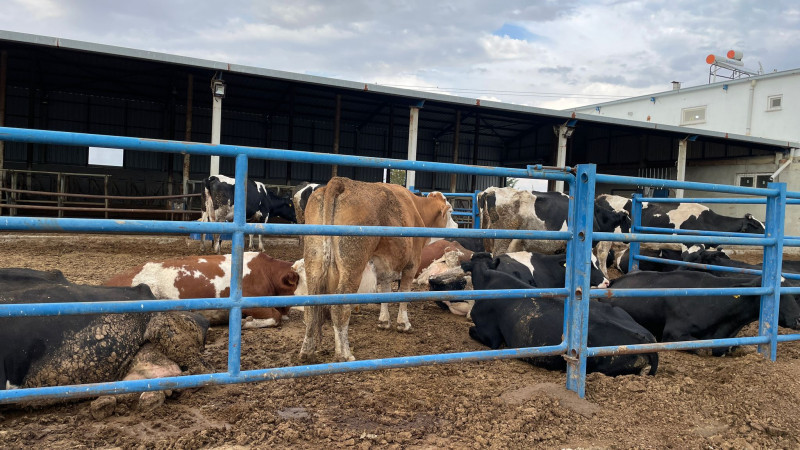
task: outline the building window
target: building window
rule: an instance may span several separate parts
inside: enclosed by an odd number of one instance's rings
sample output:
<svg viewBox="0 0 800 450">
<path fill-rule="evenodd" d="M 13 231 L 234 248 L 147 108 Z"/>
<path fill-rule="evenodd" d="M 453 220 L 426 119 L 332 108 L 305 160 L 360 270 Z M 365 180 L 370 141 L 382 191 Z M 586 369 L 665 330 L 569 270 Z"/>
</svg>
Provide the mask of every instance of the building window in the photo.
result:
<svg viewBox="0 0 800 450">
<path fill-rule="evenodd" d="M 771 173 L 747 173 L 743 174 L 737 174 L 737 185 L 742 187 L 746 187 L 767 188 L 767 185 L 770 181 Z"/>
<path fill-rule="evenodd" d="M 780 110 L 782 109 L 782 95 L 776 95 L 774 96 L 769 96 L 768 99 L 768 107 L 767 111 L 771 111 Z"/>
<path fill-rule="evenodd" d="M 681 125 L 700 124 L 706 122 L 706 106 L 697 107 L 687 108 L 682 109 L 682 116 Z"/>
<path fill-rule="evenodd" d="M 123 163 L 124 149 L 112 148 L 89 147 L 88 164 L 93 165 L 113 166 L 122 167 Z"/>
</svg>

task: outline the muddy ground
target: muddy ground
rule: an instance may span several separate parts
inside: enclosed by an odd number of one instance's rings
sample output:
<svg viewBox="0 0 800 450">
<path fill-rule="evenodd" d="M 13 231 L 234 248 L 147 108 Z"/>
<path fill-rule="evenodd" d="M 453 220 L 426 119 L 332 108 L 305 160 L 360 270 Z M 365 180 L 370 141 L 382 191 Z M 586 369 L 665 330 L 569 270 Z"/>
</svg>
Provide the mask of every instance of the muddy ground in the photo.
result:
<svg viewBox="0 0 800 450">
<path fill-rule="evenodd" d="M 540 448 L 800 448 L 800 343 L 779 344 L 777 362 L 768 362 L 749 347 L 734 357 L 713 358 L 678 352 L 662 353 L 657 376 L 628 376 L 612 378 L 597 374 L 589 375 L 585 401 L 564 389 L 566 375 L 537 368 L 516 360 L 455 364 L 204 388 L 194 392 L 178 392 L 156 411 L 142 412 L 123 404 L 107 419 L 93 420 L 87 401 L 33 409 L 16 406 L 0 408 L 0 448 L 223 448 Z M 199 253 L 199 243 L 182 238 L 31 235 L 1 235 L 0 267 L 23 267 L 62 270 L 71 281 L 98 284 L 126 268 L 154 260 Z M 378 306 L 368 304 L 352 316 L 350 337 L 355 357 L 362 359 L 485 349 L 468 337 L 469 320 L 449 314 L 431 303 L 416 303 L 408 307 L 413 330 L 407 334 L 377 329 Z M 291 319 L 279 329 L 243 330 L 243 370 L 295 364 L 303 333 L 302 314 L 292 310 Z M 205 355 L 221 371 L 226 370 L 226 328 L 211 329 Z M 268 254 L 290 261 L 302 254 L 294 239 L 284 239 L 269 247 Z M 333 346 L 330 326 L 326 326 L 327 358 L 332 359 Z M 752 335 L 756 328 L 750 325 L 744 333 Z M 744 257 L 755 263 L 757 254 Z"/>
</svg>

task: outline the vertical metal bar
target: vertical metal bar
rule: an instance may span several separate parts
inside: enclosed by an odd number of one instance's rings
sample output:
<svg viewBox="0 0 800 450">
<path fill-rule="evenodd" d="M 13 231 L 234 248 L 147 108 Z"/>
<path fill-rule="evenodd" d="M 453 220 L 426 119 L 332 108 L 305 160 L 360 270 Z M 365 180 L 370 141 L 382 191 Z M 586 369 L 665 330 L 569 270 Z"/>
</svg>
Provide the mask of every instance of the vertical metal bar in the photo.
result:
<svg viewBox="0 0 800 450">
<path fill-rule="evenodd" d="M 764 247 L 763 258 L 762 287 L 772 286 L 774 290 L 772 294 L 761 296 L 759 324 L 759 336 L 770 336 L 770 345 L 758 345 L 758 351 L 764 356 L 775 362 L 777 349 L 778 318 L 780 302 L 780 290 L 782 265 L 786 194 L 786 183 L 769 183 L 767 187 L 779 190 L 779 196 L 767 198 L 766 215 L 766 237 L 777 237 L 776 244 Z"/>
<path fill-rule="evenodd" d="M 420 108 L 415 106 L 410 106 L 409 127 L 408 150 L 407 159 L 410 161 L 416 161 L 417 157 L 418 124 L 419 120 L 419 114 Z M 412 170 L 408 170 L 406 177 L 406 187 L 411 188 L 415 187 L 415 176 L 416 172 Z"/>
<path fill-rule="evenodd" d="M 635 233 L 638 232 L 637 227 L 641 226 L 642 204 L 641 200 L 642 195 L 637 193 L 632 196 L 631 217 L 632 222 L 631 227 L 631 233 Z M 629 256 L 628 273 L 639 269 L 639 261 L 634 257 L 640 254 L 640 242 L 630 242 L 629 247 Z"/>
<path fill-rule="evenodd" d="M 336 94 L 336 103 L 334 129 L 333 154 L 339 154 L 340 148 L 340 132 L 341 110 L 341 94 Z M 338 173 L 338 165 L 335 164 L 331 166 L 331 177 L 336 177 Z"/>
<path fill-rule="evenodd" d="M 572 238 L 568 241 L 567 258 L 567 285 L 569 292 L 565 306 L 565 317 L 569 319 L 566 332 L 567 340 L 567 389 L 574 391 L 582 398 L 585 394 L 586 366 L 588 334 L 590 277 L 591 261 L 596 166 L 592 164 L 582 164 L 577 167 L 576 177 L 570 184 L 572 212 Z"/>
<path fill-rule="evenodd" d="M 211 144 L 221 144 L 222 104 L 222 98 L 215 96 L 212 91 L 212 117 L 211 140 Z M 220 156 L 216 155 L 212 155 L 210 158 L 210 168 L 209 175 L 219 175 Z"/>
<path fill-rule="evenodd" d="M 109 197 L 108 188 L 109 175 L 105 175 L 104 178 L 104 194 L 105 198 L 104 199 L 104 206 L 106 210 L 104 214 L 104 216 L 107 220 L 109 217 L 108 209 L 110 206 L 110 201 Z"/>
<path fill-rule="evenodd" d="M 461 116 L 461 111 L 457 109 L 456 114 L 454 129 L 453 146 L 453 163 L 458 164 L 459 152 L 460 128 Z M 450 178 L 450 192 L 455 193 L 457 189 L 457 174 L 453 173 Z"/>
<path fill-rule="evenodd" d="M 558 139 L 556 160 L 555 167 L 564 167 L 566 164 L 567 138 L 567 132 L 568 128 L 566 124 L 563 124 L 556 129 L 557 139 Z M 564 192 L 564 181 L 555 181 L 555 192 Z"/>
<path fill-rule="evenodd" d="M 191 141 L 192 131 L 193 109 L 193 74 L 189 74 L 187 78 L 187 89 L 185 129 L 184 141 Z M 188 185 L 190 174 L 190 154 L 185 152 L 183 156 L 182 179 L 182 195 L 186 196 L 188 193 Z M 183 200 L 185 212 L 189 210 L 190 201 L 188 197 L 184 197 Z M 184 212 L 182 219 L 183 221 L 189 220 L 189 215 Z"/>
<path fill-rule="evenodd" d="M 11 189 L 18 189 L 17 184 L 17 171 L 11 171 Z M 9 198 L 9 204 L 17 204 L 18 193 L 14 192 L 11 192 Z M 9 216 L 16 216 L 17 212 L 17 208 L 9 208 Z"/>
<path fill-rule="evenodd" d="M 65 193 L 65 176 L 60 171 L 57 175 L 58 189 L 58 193 L 63 194 Z M 62 208 L 64 207 L 64 196 L 59 195 L 57 201 L 57 206 L 59 207 L 58 214 L 59 219 L 64 216 Z"/>
<path fill-rule="evenodd" d="M 478 204 L 478 195 L 481 191 L 475 190 L 472 195 L 472 204 L 473 224 L 473 228 L 478 229 L 481 227 L 480 210 Z"/>
<path fill-rule="evenodd" d="M 241 339 L 241 320 L 242 316 L 241 309 L 244 242 L 244 231 L 236 230 L 232 236 L 231 271 L 230 299 L 233 306 L 229 313 L 228 373 L 232 375 L 238 375 L 240 371 Z M 238 226 L 244 226 L 246 222 L 246 194 L 248 167 L 248 160 L 246 155 L 241 154 L 236 157 L 234 197 L 234 223 Z"/>
<path fill-rule="evenodd" d="M 7 88 L 6 90 L 7 78 L 7 61 L 8 51 L 3 49 L 0 53 L 0 126 L 5 126 L 6 96 Z M 0 187 L 5 187 L 5 171 L 3 170 L 4 166 L 4 155 L 5 141 L 0 141 Z"/>
<path fill-rule="evenodd" d="M 475 116 L 475 122 L 473 138 L 472 147 L 472 165 L 477 165 L 479 144 L 480 132 L 480 111 L 476 111 Z M 472 174 L 471 177 L 471 190 L 477 190 L 477 175 Z"/>
<path fill-rule="evenodd" d="M 688 141 L 687 139 L 683 139 L 679 141 L 678 147 L 677 168 L 677 173 L 676 177 L 677 181 L 685 181 L 685 172 L 687 151 Z M 684 194 L 684 189 L 676 189 L 675 198 L 683 198 Z"/>
</svg>

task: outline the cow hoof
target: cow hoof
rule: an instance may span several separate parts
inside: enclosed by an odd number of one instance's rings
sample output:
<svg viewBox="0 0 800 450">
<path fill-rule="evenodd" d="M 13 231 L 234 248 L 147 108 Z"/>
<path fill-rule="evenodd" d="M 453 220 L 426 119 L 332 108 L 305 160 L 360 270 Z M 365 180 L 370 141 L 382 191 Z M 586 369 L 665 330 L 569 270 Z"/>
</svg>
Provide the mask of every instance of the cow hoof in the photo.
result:
<svg viewBox="0 0 800 450">
<path fill-rule="evenodd" d="M 299 362 L 305 364 L 314 364 L 318 362 L 318 357 L 316 353 L 300 353 L 299 356 Z"/>
<path fill-rule="evenodd" d="M 142 393 L 139 399 L 138 406 L 138 411 L 151 411 L 159 407 L 164 404 L 166 396 L 163 391 L 152 391 Z"/>
<path fill-rule="evenodd" d="M 356 358 L 352 355 L 349 355 L 345 357 L 343 356 L 337 356 L 337 358 L 336 358 L 338 362 L 346 362 L 355 361 Z"/>
<path fill-rule="evenodd" d="M 100 420 L 110 416 L 115 410 L 117 403 L 115 396 L 104 396 L 98 398 L 91 402 L 90 409 L 92 417 L 96 420 Z"/>
<path fill-rule="evenodd" d="M 378 328 L 387 330 L 391 328 L 390 322 L 388 320 L 386 321 L 379 321 L 378 324 Z"/>
<path fill-rule="evenodd" d="M 406 332 L 410 332 L 411 328 L 412 328 L 410 324 L 411 323 L 398 323 L 396 327 L 397 331 L 405 333 Z"/>
</svg>

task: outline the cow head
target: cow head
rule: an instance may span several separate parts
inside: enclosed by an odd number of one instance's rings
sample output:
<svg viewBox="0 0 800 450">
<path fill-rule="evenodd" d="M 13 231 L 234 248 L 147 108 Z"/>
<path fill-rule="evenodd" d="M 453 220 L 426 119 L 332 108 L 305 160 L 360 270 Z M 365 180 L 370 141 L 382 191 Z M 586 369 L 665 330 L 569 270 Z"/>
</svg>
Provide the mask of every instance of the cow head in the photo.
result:
<svg viewBox="0 0 800 450">
<path fill-rule="evenodd" d="M 294 269 L 293 265 L 292 268 L 285 272 L 276 282 L 276 291 L 275 295 L 283 296 L 286 295 L 294 295 L 299 285 L 300 277 L 298 273 Z"/>
<path fill-rule="evenodd" d="M 616 211 L 609 209 L 598 207 L 596 207 L 594 216 L 596 228 L 595 231 L 606 232 L 619 232 L 626 233 L 630 232 L 631 224 L 632 223 L 630 215 L 627 211 Z M 618 227 L 620 231 L 616 231 Z"/>
<path fill-rule="evenodd" d="M 297 217 L 293 200 L 290 198 L 281 197 L 268 191 L 270 204 L 270 215 L 275 215 L 293 223 L 297 223 Z"/>
<path fill-rule="evenodd" d="M 447 228 L 456 228 L 458 227 L 452 219 L 452 207 L 441 192 L 436 191 L 432 191 L 426 197 L 432 205 L 432 209 L 436 211 L 435 215 L 429 219 L 424 217 L 423 219 L 428 227 Z"/>
<path fill-rule="evenodd" d="M 756 219 L 750 213 L 746 213 L 742 221 L 742 227 L 740 231 L 745 233 L 764 234 L 765 232 L 765 228 L 764 224 L 760 221 Z"/>
</svg>

